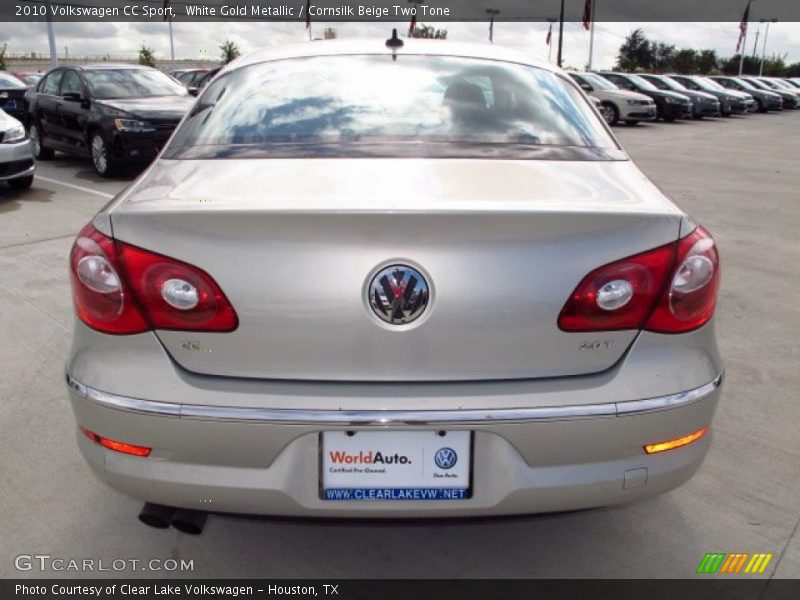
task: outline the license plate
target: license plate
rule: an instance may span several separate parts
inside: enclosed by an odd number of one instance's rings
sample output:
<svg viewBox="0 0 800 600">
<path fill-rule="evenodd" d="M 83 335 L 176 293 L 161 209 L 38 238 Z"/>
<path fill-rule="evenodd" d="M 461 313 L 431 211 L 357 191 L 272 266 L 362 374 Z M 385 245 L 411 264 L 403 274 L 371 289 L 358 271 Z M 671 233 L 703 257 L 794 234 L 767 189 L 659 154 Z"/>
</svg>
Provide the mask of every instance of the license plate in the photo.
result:
<svg viewBox="0 0 800 600">
<path fill-rule="evenodd" d="M 322 432 L 320 440 L 320 493 L 323 500 L 461 500 L 471 498 L 472 456 L 472 433 L 465 431 L 446 432 L 428 431 L 373 431 L 343 432 Z"/>
<path fill-rule="evenodd" d="M 14 100 L 5 100 L 0 107 L 0 108 L 5 109 L 15 109 L 16 107 L 16 101 Z"/>
</svg>

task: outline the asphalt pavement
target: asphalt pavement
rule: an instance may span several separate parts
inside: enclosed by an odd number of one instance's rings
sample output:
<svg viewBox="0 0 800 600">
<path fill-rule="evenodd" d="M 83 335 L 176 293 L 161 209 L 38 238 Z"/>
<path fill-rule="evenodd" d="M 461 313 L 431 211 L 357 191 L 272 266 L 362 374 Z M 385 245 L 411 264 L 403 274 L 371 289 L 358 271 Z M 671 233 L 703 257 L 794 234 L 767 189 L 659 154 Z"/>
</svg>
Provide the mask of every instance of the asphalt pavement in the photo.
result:
<svg viewBox="0 0 800 600">
<path fill-rule="evenodd" d="M 800 110 L 774 114 L 616 128 L 617 134 L 638 165 L 670 196 L 715 234 L 722 258 L 722 280 L 717 323 L 718 337 L 727 368 L 725 388 L 714 425 L 714 443 L 706 461 L 692 481 L 668 494 L 635 504 L 575 512 L 489 520 L 389 522 L 308 521 L 212 516 L 202 537 L 148 528 L 136 520 L 140 504 L 102 485 L 91 474 L 76 448 L 74 419 L 65 392 L 63 370 L 73 320 L 66 259 L 75 233 L 131 179 L 102 180 L 94 175 L 88 162 L 64 157 L 39 165 L 33 189 L 21 194 L 0 186 L 0 577 L 111 576 L 362 578 L 381 577 L 640 577 L 691 578 L 706 552 L 763 552 L 775 554 L 762 577 L 800 577 L 800 369 L 800 242 Z M 95 561 L 95 572 L 16 569 L 20 554 Z M 191 560 L 191 572 L 146 571 L 151 559 Z M 120 571 L 98 571 L 100 558 L 108 568 L 115 559 L 138 559 Z"/>
</svg>

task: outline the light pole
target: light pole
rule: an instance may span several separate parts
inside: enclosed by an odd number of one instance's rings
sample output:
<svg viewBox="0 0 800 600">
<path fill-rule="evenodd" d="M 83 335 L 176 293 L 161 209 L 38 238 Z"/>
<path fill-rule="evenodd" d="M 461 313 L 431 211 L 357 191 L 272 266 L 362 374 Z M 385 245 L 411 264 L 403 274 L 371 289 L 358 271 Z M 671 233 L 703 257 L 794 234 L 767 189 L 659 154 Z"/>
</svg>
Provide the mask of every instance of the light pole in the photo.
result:
<svg viewBox="0 0 800 600">
<path fill-rule="evenodd" d="M 560 68 L 562 64 L 562 58 L 563 36 L 564 13 L 565 7 L 565 0 L 561 0 L 560 6 L 559 27 L 559 37 L 557 57 L 557 66 Z"/>
<path fill-rule="evenodd" d="M 750 5 L 755 0 L 748 0 L 747 7 L 743 17 L 742 23 L 739 27 L 743 27 L 742 36 L 743 36 L 740 57 L 740 61 L 738 75 L 741 76 L 743 72 L 743 67 L 745 52 L 747 37 L 747 24 L 749 19 L 749 15 Z"/>
<path fill-rule="evenodd" d="M 493 43 L 493 28 L 494 20 L 495 16 L 501 12 L 499 10 L 489 8 L 491 9 L 486 9 L 486 14 L 490 15 L 489 39 L 490 43 Z"/>
<path fill-rule="evenodd" d="M 761 25 L 765 20 L 766 19 L 761 19 L 757 30 L 754 44 L 753 49 L 752 58 L 755 59 L 757 52 L 758 41 L 760 34 L 760 29 Z"/>
<path fill-rule="evenodd" d="M 51 12 L 50 0 L 47 0 L 47 6 L 46 21 L 48 36 L 50 55 L 50 68 L 54 68 L 58 65 L 57 52 L 54 29 Z"/>
<path fill-rule="evenodd" d="M 763 76 L 763 68 L 764 64 L 766 47 L 769 28 L 770 23 L 774 23 L 778 21 L 777 17 L 769 20 L 765 19 L 762 22 L 766 21 L 766 28 L 763 46 L 762 51 L 762 55 L 760 63 L 759 72 L 759 76 Z"/>
<path fill-rule="evenodd" d="M 590 37 L 589 54 L 587 66 L 587 70 L 592 71 L 593 59 L 594 35 L 595 31 L 595 9 L 597 0 L 592 0 L 590 8 Z"/>
</svg>

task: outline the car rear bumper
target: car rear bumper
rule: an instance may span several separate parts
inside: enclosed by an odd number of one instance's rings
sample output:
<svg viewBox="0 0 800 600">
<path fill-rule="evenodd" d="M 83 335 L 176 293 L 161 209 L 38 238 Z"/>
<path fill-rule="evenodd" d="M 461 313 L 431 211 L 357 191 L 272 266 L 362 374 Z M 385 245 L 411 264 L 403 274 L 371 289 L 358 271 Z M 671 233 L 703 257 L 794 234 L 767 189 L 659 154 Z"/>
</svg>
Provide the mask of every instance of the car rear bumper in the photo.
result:
<svg viewBox="0 0 800 600">
<path fill-rule="evenodd" d="M 30 140 L 25 140 L 18 143 L 4 144 L 0 144 L 0 181 L 5 180 L 33 175 L 35 170 L 35 166 L 32 147 Z"/>
<path fill-rule="evenodd" d="M 79 448 L 98 477 L 125 494 L 149 502 L 200 510 L 246 514 L 322 517 L 437 517 L 504 515 L 569 510 L 628 502 L 663 493 L 686 482 L 700 466 L 709 448 L 710 436 L 682 448 L 654 455 L 645 454 L 643 444 L 676 438 L 709 426 L 718 401 L 721 377 L 711 383 L 671 399 L 656 398 L 635 408 L 616 403 L 616 413 L 574 416 L 518 415 L 473 421 L 467 414 L 443 421 L 417 414 L 418 423 L 404 415 L 386 423 L 352 414 L 353 424 L 342 423 L 335 411 L 297 415 L 286 421 L 267 415 L 229 410 L 224 418 L 176 416 L 141 412 L 142 404 L 134 409 L 114 407 L 116 398 L 102 394 L 97 398 L 73 382 L 70 395 L 79 423 L 110 437 L 153 446 L 153 455 L 143 459 L 106 450 L 78 433 Z M 320 498 L 320 431 L 362 430 L 377 428 L 388 430 L 474 430 L 473 493 L 469 499 L 444 501 L 331 501 Z M 205 457 L 194 461 L 188 454 Z M 602 404 L 597 411 L 610 409 Z"/>
</svg>

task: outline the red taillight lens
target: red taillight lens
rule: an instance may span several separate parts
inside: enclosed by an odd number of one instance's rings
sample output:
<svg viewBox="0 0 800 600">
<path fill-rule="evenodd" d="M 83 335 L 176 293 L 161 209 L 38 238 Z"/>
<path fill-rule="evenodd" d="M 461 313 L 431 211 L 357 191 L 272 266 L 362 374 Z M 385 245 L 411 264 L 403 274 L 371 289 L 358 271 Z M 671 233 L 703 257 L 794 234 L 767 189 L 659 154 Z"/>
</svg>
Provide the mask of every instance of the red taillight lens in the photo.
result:
<svg viewBox="0 0 800 600">
<path fill-rule="evenodd" d="M 70 258 L 72 288 L 77 315 L 87 325 L 104 333 L 117 334 L 132 334 L 154 329 L 227 332 L 236 329 L 238 322 L 236 313 L 220 288 L 208 274 L 192 265 L 119 242 L 114 242 L 88 224 L 80 233 L 73 246 Z"/>
<path fill-rule="evenodd" d="M 720 276 L 718 253 L 713 239 L 704 228 L 698 227 L 695 231 L 678 242 L 678 265 L 673 274 L 669 285 L 645 326 L 647 330 L 664 333 L 680 333 L 695 329 L 706 323 L 712 316 L 715 308 Z"/>
<path fill-rule="evenodd" d="M 594 270 L 581 281 L 562 310 L 557 323 L 563 331 L 583 331 L 636 329 L 642 326 L 661 292 L 667 275 L 675 262 L 675 244 L 669 244 L 604 266 Z"/>
<path fill-rule="evenodd" d="M 679 333 L 698 328 L 707 322 L 713 314 L 719 282 L 719 259 L 713 240 L 705 229 L 699 227 L 679 241 L 595 269 L 581 281 L 563 308 L 558 320 L 559 327 L 565 331 L 589 331 L 635 329 L 644 329 L 661 333 Z"/>
<path fill-rule="evenodd" d="M 83 228 L 74 242 L 70 256 L 70 271 L 73 296 L 77 316 L 89 326 L 105 333 L 118 334 L 129 334 L 140 333 L 151 328 L 126 288 L 116 249 L 112 240 L 100 233 L 90 224 Z"/>
<path fill-rule="evenodd" d="M 195 330 L 225 332 L 235 330 L 239 322 L 236 313 L 220 288 L 207 273 L 186 263 L 119 242 L 117 246 L 127 274 L 127 280 L 155 329 Z"/>
</svg>

